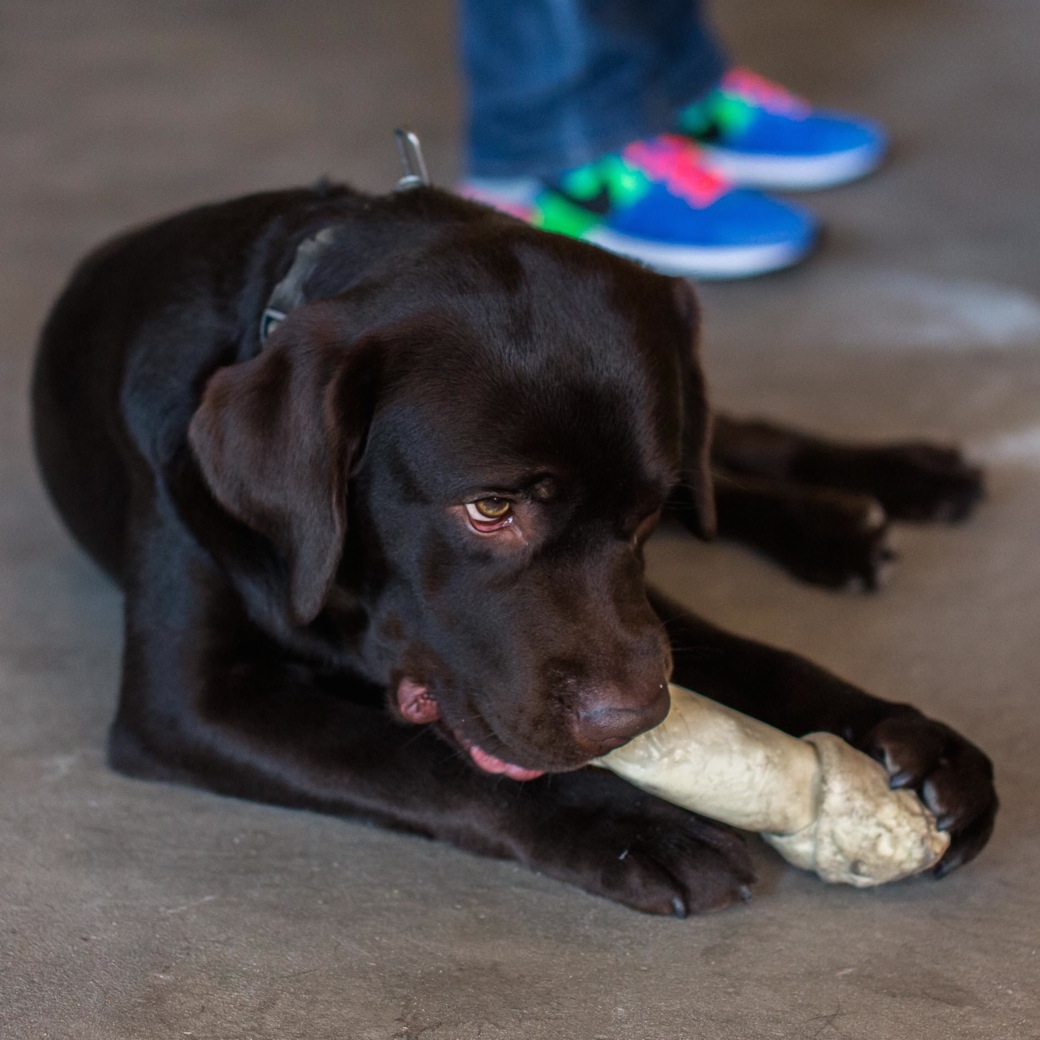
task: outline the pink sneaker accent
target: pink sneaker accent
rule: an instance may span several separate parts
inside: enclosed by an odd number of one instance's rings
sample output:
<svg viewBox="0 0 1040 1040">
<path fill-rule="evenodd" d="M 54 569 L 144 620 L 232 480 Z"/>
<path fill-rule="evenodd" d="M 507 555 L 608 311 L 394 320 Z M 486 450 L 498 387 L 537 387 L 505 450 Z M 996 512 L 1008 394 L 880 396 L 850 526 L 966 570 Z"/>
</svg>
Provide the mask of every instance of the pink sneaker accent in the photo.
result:
<svg viewBox="0 0 1040 1040">
<path fill-rule="evenodd" d="M 722 93 L 734 95 L 745 99 L 751 103 L 769 111 L 788 115 L 794 118 L 805 118 L 812 112 L 809 104 L 780 85 L 746 68 L 732 68 L 723 77 L 718 88 Z"/>
<path fill-rule="evenodd" d="M 653 180 L 665 184 L 669 191 L 699 209 L 706 208 L 731 189 L 730 183 L 724 178 L 708 169 L 702 162 L 700 150 L 687 139 L 677 135 L 665 134 L 648 140 L 634 142 L 623 150 L 622 157 L 630 165 L 644 172 Z"/>
</svg>

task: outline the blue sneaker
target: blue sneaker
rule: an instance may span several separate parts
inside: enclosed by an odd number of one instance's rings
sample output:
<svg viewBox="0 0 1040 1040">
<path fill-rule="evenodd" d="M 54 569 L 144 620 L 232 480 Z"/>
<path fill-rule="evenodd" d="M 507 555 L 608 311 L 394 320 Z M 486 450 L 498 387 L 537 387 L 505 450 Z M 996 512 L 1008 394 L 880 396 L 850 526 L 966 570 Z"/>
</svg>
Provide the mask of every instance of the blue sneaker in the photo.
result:
<svg viewBox="0 0 1040 1040">
<path fill-rule="evenodd" d="M 705 279 L 749 277 L 787 267 L 807 256 L 816 241 L 817 225 L 807 212 L 752 190 L 737 189 L 704 165 L 698 148 L 679 135 L 665 135 L 630 145 L 620 153 L 569 172 L 551 182 L 475 180 L 467 181 L 460 192 L 510 212 L 545 230 L 579 238 L 638 261 L 662 273 Z"/>
<path fill-rule="evenodd" d="M 701 146 L 707 165 L 736 184 L 773 189 L 808 189 L 828 187 L 854 180 L 874 170 L 883 158 L 886 147 L 885 133 L 876 124 L 837 113 L 815 109 L 782 87 L 744 68 L 731 69 L 708 97 L 685 108 L 679 115 L 678 129 Z"/>
</svg>

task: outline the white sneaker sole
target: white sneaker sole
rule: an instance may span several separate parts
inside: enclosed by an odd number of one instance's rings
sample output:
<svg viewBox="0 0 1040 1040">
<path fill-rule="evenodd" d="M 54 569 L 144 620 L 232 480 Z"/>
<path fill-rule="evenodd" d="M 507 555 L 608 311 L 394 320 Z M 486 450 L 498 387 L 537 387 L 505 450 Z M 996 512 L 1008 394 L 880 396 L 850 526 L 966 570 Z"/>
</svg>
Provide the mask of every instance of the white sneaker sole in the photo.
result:
<svg viewBox="0 0 1040 1040">
<path fill-rule="evenodd" d="M 792 266 L 809 254 L 814 242 L 707 248 L 668 245 L 626 236 L 605 228 L 592 228 L 582 239 L 621 256 L 636 260 L 661 273 L 707 280 L 744 278 L 767 273 Z"/>
<path fill-rule="evenodd" d="M 704 161 L 711 169 L 734 183 L 742 186 L 788 190 L 811 190 L 835 186 L 855 180 L 873 171 L 880 163 L 884 153 L 882 148 L 875 145 L 867 145 L 847 151 L 819 157 L 795 157 L 780 155 L 746 155 L 701 144 Z"/>
</svg>

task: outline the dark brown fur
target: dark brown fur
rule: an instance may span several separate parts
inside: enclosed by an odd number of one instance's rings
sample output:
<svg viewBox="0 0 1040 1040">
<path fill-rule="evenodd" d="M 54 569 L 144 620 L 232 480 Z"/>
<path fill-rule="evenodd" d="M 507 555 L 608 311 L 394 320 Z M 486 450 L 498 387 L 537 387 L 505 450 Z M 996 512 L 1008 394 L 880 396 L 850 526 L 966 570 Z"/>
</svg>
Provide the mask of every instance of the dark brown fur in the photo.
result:
<svg viewBox="0 0 1040 1040">
<path fill-rule="evenodd" d="M 933 807 L 955 839 L 938 872 L 970 860 L 988 840 L 996 807 L 989 760 L 962 737 L 910 707 L 879 701 L 796 657 L 729 635 L 665 602 L 643 584 L 642 544 L 665 509 L 702 535 L 712 534 L 717 495 L 722 532 L 745 538 L 812 581 L 872 583 L 885 554 L 883 512 L 932 518 L 965 513 L 980 493 L 979 476 L 956 455 L 924 446 L 842 447 L 773 427 L 719 419 L 714 476 L 709 465 L 709 413 L 696 352 L 697 308 L 687 285 L 428 188 L 380 199 L 329 188 L 264 194 L 196 210 L 122 237 L 87 258 L 54 309 L 43 336 L 34 385 L 36 445 L 45 480 L 72 533 L 126 591 L 126 638 L 121 697 L 108 748 L 113 766 L 135 776 L 194 784 L 226 794 L 367 819 L 510 858 L 645 911 L 682 913 L 718 908 L 745 894 L 753 876 L 741 840 L 728 829 L 674 808 L 584 764 L 662 718 L 666 675 L 793 733 L 829 729 L 874 754 Z M 306 298 L 261 350 L 259 315 L 303 239 L 333 222 L 343 229 L 336 247 L 306 283 Z M 510 500 L 512 524 L 492 533 L 472 529 L 465 503 L 492 495 Z M 490 760 L 514 770 L 504 778 L 476 768 Z"/>
</svg>

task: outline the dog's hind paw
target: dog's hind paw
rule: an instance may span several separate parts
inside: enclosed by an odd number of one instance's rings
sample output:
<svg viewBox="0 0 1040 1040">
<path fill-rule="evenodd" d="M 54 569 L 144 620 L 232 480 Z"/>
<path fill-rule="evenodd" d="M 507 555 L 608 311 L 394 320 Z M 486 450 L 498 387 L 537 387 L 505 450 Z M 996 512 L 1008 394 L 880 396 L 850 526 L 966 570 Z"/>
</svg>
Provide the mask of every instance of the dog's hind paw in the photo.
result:
<svg viewBox="0 0 1040 1040">
<path fill-rule="evenodd" d="M 985 495 L 983 472 L 980 468 L 969 463 L 959 449 L 920 442 L 909 442 L 873 449 L 870 460 L 870 491 L 884 506 L 892 519 L 922 522 L 958 522 L 968 517 Z"/>
</svg>

